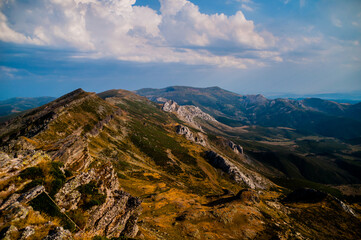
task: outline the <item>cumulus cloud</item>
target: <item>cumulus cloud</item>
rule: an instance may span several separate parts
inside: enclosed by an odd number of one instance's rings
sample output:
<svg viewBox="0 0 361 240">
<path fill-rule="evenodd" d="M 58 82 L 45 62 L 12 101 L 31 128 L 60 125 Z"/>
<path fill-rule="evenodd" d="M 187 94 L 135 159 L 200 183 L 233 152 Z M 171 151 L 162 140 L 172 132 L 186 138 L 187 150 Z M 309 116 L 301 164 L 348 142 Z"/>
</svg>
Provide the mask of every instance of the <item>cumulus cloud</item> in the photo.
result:
<svg viewBox="0 0 361 240">
<path fill-rule="evenodd" d="M 14 1 L 0 1 L 0 41 L 23 44 L 32 44 L 66 48 L 73 48 L 81 51 L 77 57 L 110 57 L 125 61 L 148 62 L 178 62 L 190 64 L 206 64 L 220 66 L 245 68 L 250 65 L 257 64 L 262 65 L 264 61 L 282 61 L 281 57 L 277 51 L 273 50 L 277 40 L 271 33 L 257 30 L 252 20 L 247 20 L 241 11 L 232 16 L 227 16 L 223 14 L 205 14 L 200 12 L 198 6 L 187 0 L 160 0 L 161 7 L 159 13 L 149 7 L 135 6 L 135 0 L 64 0 L 34 1 L 28 2 L 12 0 Z M 229 48 L 233 51 L 214 52 L 214 49 Z M 243 52 L 251 52 L 253 57 L 247 57 Z M 242 0 L 244 4 L 252 2 L 249 0 Z"/>
</svg>

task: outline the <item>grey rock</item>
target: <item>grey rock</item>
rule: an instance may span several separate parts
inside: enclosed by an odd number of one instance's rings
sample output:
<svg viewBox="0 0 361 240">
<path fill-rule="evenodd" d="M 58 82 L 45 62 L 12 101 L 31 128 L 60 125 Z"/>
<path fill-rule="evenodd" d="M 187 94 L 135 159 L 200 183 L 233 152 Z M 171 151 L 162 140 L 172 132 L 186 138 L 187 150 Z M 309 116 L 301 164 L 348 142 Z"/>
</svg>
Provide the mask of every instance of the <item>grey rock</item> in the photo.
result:
<svg viewBox="0 0 361 240">
<path fill-rule="evenodd" d="M 133 197 L 129 194 L 123 191 L 116 191 L 112 198 L 107 198 L 107 201 L 102 205 L 91 211 L 90 217 L 87 224 L 86 228 L 90 231 L 94 233 L 101 233 L 109 238 L 114 237 L 118 237 L 122 234 L 128 237 L 133 237 L 137 234 L 138 228 L 136 223 L 141 211 L 141 199 Z"/>
<path fill-rule="evenodd" d="M 35 231 L 33 227 L 32 226 L 28 226 L 23 230 L 20 240 L 24 240 L 29 238 L 29 237 L 35 233 Z"/>
<path fill-rule="evenodd" d="M 90 171 L 88 172 L 82 173 L 78 175 L 74 178 L 65 183 L 65 184 L 59 191 L 55 196 L 55 200 L 59 207 L 62 208 L 66 209 L 67 211 L 77 209 L 77 205 L 80 200 L 81 195 L 77 188 L 82 185 L 87 184 L 94 179 L 95 179 L 95 173 L 94 171 Z"/>
<path fill-rule="evenodd" d="M 89 216 L 84 229 L 94 235 L 101 235 L 109 237 L 119 237 L 121 234 L 130 237 L 134 237 L 138 231 L 137 221 L 141 211 L 140 200 L 123 191 L 121 191 L 116 173 L 111 165 L 101 166 L 101 169 L 93 169 L 88 172 L 82 173 L 67 182 L 59 191 L 55 196 L 55 200 L 59 207 L 67 211 L 76 209 L 80 200 L 81 195 L 78 190 L 79 186 L 95 181 L 98 186 L 101 193 L 106 195 L 106 200 L 101 206 L 94 206 L 89 210 Z"/>
<path fill-rule="evenodd" d="M 233 142 L 229 140 L 228 141 L 228 145 L 235 153 L 239 154 L 243 154 L 243 147 L 240 147 L 242 146 L 236 144 Z"/>
<path fill-rule="evenodd" d="M 71 232 L 68 230 L 66 230 L 62 227 L 56 227 L 56 229 L 52 231 L 48 232 L 50 233 L 42 240 L 73 240 L 73 238 Z"/>
<path fill-rule="evenodd" d="M 20 194 L 15 193 L 13 194 L 4 202 L 3 203 L 0 208 L 0 211 L 6 209 L 10 206 L 14 204 L 16 201 L 17 203 L 17 201 L 20 196 Z"/>
<path fill-rule="evenodd" d="M 255 173 L 248 170 L 248 171 L 244 169 L 244 173 L 233 163 L 229 160 L 213 151 L 207 151 L 206 156 L 209 162 L 212 166 L 220 169 L 230 175 L 230 177 L 238 183 L 243 184 L 250 188 L 255 189 L 257 188 L 264 189 L 267 187 L 267 184 L 260 176 Z"/>
<path fill-rule="evenodd" d="M 197 127 L 201 129 L 201 127 L 195 122 L 195 118 L 198 118 L 204 120 L 213 122 L 217 122 L 218 121 L 208 114 L 203 112 L 201 109 L 195 106 L 187 105 L 183 106 L 179 106 L 175 101 L 170 100 L 166 102 L 165 102 L 162 107 L 163 111 L 175 113 L 180 119 L 186 122 L 194 124 Z"/>
<path fill-rule="evenodd" d="M 27 207 L 23 205 L 16 201 L 15 203 L 6 208 L 6 215 L 5 217 L 8 222 L 17 222 L 17 221 L 25 219 L 27 216 L 31 207 Z"/>
<path fill-rule="evenodd" d="M 40 185 L 31 189 L 25 193 L 21 195 L 18 199 L 18 201 L 22 203 L 26 203 L 37 197 L 39 195 L 45 191 L 45 187 L 41 185 Z"/>
<path fill-rule="evenodd" d="M 182 125 L 178 125 L 176 131 L 179 135 L 183 135 L 187 139 L 203 146 L 206 146 L 207 144 L 207 143 L 203 134 L 201 133 L 193 134 L 191 130 L 187 127 Z"/>
</svg>

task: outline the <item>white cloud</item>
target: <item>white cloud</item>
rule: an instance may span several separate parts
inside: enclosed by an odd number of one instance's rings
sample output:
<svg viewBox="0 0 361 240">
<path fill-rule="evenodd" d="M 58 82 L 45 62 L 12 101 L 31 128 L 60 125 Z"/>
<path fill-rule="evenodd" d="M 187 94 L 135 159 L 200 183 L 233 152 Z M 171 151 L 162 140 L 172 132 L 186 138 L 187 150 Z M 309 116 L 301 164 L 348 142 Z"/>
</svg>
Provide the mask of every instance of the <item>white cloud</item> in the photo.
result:
<svg viewBox="0 0 361 240">
<path fill-rule="evenodd" d="M 6 16 L 2 13 L 0 11 L 0 40 L 6 42 L 22 43 L 31 44 L 41 45 L 42 43 L 39 39 L 35 38 L 28 37 L 20 33 L 15 31 L 8 26 L 7 20 Z"/>
<path fill-rule="evenodd" d="M 245 4 L 243 4 L 241 5 L 242 9 L 243 9 L 247 11 L 251 11 L 251 12 L 255 10 L 251 7 Z"/>
<path fill-rule="evenodd" d="M 331 20 L 332 24 L 337 27 L 341 28 L 342 27 L 342 23 L 341 20 L 335 17 L 332 17 Z"/>
<path fill-rule="evenodd" d="M 19 71 L 18 69 L 4 66 L 0 66 L 0 74 L 2 74 L 6 75 L 6 76 L 11 78 L 15 78 L 15 75 L 13 75 Z"/>
<path fill-rule="evenodd" d="M 160 14 L 148 7 L 134 6 L 135 0 L 62 0 L 36 1 L 29 3 L 15 0 L 11 1 L 1 1 L 0 10 L 0 41 L 24 44 L 33 44 L 60 47 L 71 47 L 81 51 L 77 57 L 112 57 L 120 60 L 142 62 L 180 62 L 190 64 L 206 64 L 219 66 L 244 68 L 254 64 L 262 65 L 264 61 L 278 61 L 282 60 L 278 52 L 274 49 L 277 39 L 271 33 L 264 31 L 257 31 L 253 21 L 247 20 L 241 11 L 232 16 L 227 16 L 223 14 L 204 14 L 199 11 L 198 6 L 186 0 L 160 0 L 161 7 Z M 245 50 L 256 52 L 257 58 L 240 57 Z M 231 48 L 233 51 L 225 51 L 221 54 L 212 51 L 219 48 Z M 242 4 L 252 4 L 252 0 L 242 0 Z M 4 15 L 11 11 L 11 15 Z"/>
</svg>

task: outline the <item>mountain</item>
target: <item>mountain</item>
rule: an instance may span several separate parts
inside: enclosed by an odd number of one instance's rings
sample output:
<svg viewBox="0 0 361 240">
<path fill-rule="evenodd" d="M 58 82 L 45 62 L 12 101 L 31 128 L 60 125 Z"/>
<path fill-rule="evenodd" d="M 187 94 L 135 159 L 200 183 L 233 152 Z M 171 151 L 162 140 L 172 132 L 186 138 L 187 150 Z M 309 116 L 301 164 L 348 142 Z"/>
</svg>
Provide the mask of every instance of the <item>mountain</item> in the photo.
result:
<svg viewBox="0 0 361 240">
<path fill-rule="evenodd" d="M 267 127 L 285 127 L 292 128 L 307 134 L 316 134 L 329 137 L 333 137 L 352 140 L 361 136 L 361 115 L 360 104 L 343 104 L 321 99 L 313 98 L 301 100 L 281 99 L 268 99 L 261 95 L 241 95 L 224 90 L 218 87 L 202 88 L 183 87 L 178 86 L 161 89 L 141 89 L 135 92 L 154 101 L 164 101 L 164 99 L 174 100 L 181 105 L 194 105 L 213 116 L 219 121 L 225 124 L 232 126 L 255 125 Z"/>
<path fill-rule="evenodd" d="M 54 100 L 56 98 L 50 97 L 45 97 L 27 98 L 23 98 L 17 97 L 19 98 L 13 98 L 1 101 L 0 102 L 0 117 L 12 114 L 14 114 L 30 109 L 35 108 L 50 102 Z"/>
<path fill-rule="evenodd" d="M 345 184 L 341 190 L 305 179 L 304 177 L 322 175 L 331 179 L 358 181 L 353 153 L 358 149 L 357 144 L 351 149 L 334 139 L 320 138 L 317 149 L 300 133 L 284 128 L 244 127 L 232 127 L 224 124 L 194 105 L 180 105 L 173 101 L 167 101 L 163 104 L 152 102 L 146 98 L 125 90 L 111 90 L 97 94 L 78 89 L 51 102 L 22 114 L 0 124 L 0 237 L 7 239 L 197 239 L 355 239 L 361 235 L 360 202 L 357 198 L 350 201 L 345 193 L 351 189 Z M 341 157 L 349 153 L 344 169 L 321 154 L 327 144 L 333 144 L 337 151 L 331 153 Z M 313 151 L 316 163 L 306 158 L 302 153 Z M 318 189 L 303 189 L 295 191 L 293 183 Z M 299 180 L 287 177 L 293 172 L 300 174 Z M 294 139 L 292 145 L 287 145 L 290 138 Z M 286 154 L 279 159 L 281 150 Z M 294 154 L 288 155 L 287 149 Z M 271 150 L 278 153 L 273 156 Z"/>
</svg>

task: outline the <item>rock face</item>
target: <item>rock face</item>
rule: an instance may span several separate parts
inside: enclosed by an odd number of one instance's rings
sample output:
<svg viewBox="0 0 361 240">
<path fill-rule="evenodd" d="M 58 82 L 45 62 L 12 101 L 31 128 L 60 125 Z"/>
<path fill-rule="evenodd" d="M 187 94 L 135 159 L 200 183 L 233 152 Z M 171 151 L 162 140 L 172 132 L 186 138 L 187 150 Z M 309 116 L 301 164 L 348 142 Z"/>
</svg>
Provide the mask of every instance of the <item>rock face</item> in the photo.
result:
<svg viewBox="0 0 361 240">
<path fill-rule="evenodd" d="M 215 121 L 218 121 L 208 114 L 203 112 L 201 109 L 195 106 L 187 105 L 183 106 L 179 106 L 175 101 L 170 100 L 166 102 L 163 105 L 162 109 L 167 112 L 171 112 L 176 113 L 178 117 L 182 120 L 186 122 L 191 123 L 200 128 L 196 123 L 194 119 L 197 118 L 208 121 L 217 122 Z"/>
<path fill-rule="evenodd" d="M 201 133 L 193 134 L 189 128 L 183 125 L 178 125 L 176 129 L 176 132 L 180 135 L 182 135 L 187 139 L 203 146 L 206 146 L 207 144 L 206 139 L 205 141 L 205 136 Z"/>
<path fill-rule="evenodd" d="M 20 195 L 16 193 L 12 194 L 0 207 L 0 210 L 5 210 L 11 208 L 17 204 L 22 203 L 26 203 L 32 200 L 45 191 L 45 190 L 44 186 L 36 186 L 25 193 L 21 195 Z"/>
<path fill-rule="evenodd" d="M 29 237 L 35 233 L 35 231 L 33 227 L 29 226 L 27 226 L 23 231 L 22 236 L 21 234 L 21 239 L 19 240 L 24 240 L 29 238 Z"/>
<path fill-rule="evenodd" d="M 134 237 L 138 231 L 137 220 L 141 212 L 140 199 L 133 197 L 129 194 L 121 190 L 114 170 L 110 164 L 98 170 L 92 170 L 88 172 L 80 174 L 65 184 L 55 196 L 58 206 L 66 211 L 77 209 L 81 198 L 81 194 L 78 190 L 80 186 L 90 183 L 91 181 L 96 183 L 99 187 L 100 192 L 106 196 L 106 200 L 102 205 L 94 207 L 88 210 L 90 216 L 86 224 L 85 229 L 91 233 L 108 237 L 118 237 L 122 234 L 128 237 Z M 100 175 L 102 179 L 98 179 Z"/>
<path fill-rule="evenodd" d="M 205 154 L 209 162 L 213 167 L 221 169 L 224 172 L 230 175 L 230 177 L 238 183 L 240 184 L 244 184 L 248 187 L 254 189 L 258 188 L 260 189 L 264 189 L 268 186 L 267 185 L 262 179 L 262 178 L 255 173 L 250 174 L 242 172 L 236 165 L 222 156 L 213 151 L 207 151 Z"/>
<path fill-rule="evenodd" d="M 236 144 L 233 142 L 229 140 L 227 140 L 228 144 L 228 145 L 235 153 L 239 154 L 243 154 L 243 147 L 240 147 L 242 146 Z"/>
<path fill-rule="evenodd" d="M 133 197 L 129 194 L 123 191 L 116 191 L 103 205 L 91 211 L 90 217 L 88 221 L 87 226 L 89 226 L 91 232 L 98 233 L 102 233 L 102 235 L 109 237 L 119 237 L 120 235 L 124 235 L 128 237 L 135 237 L 138 231 L 138 227 L 136 223 L 140 214 L 141 210 L 140 206 L 141 202 L 140 199 Z"/>
<path fill-rule="evenodd" d="M 50 232 L 48 236 L 47 236 L 42 240 L 73 240 L 73 238 L 71 232 L 68 230 L 66 230 L 62 227 L 57 227 L 56 229 Z"/>
</svg>

